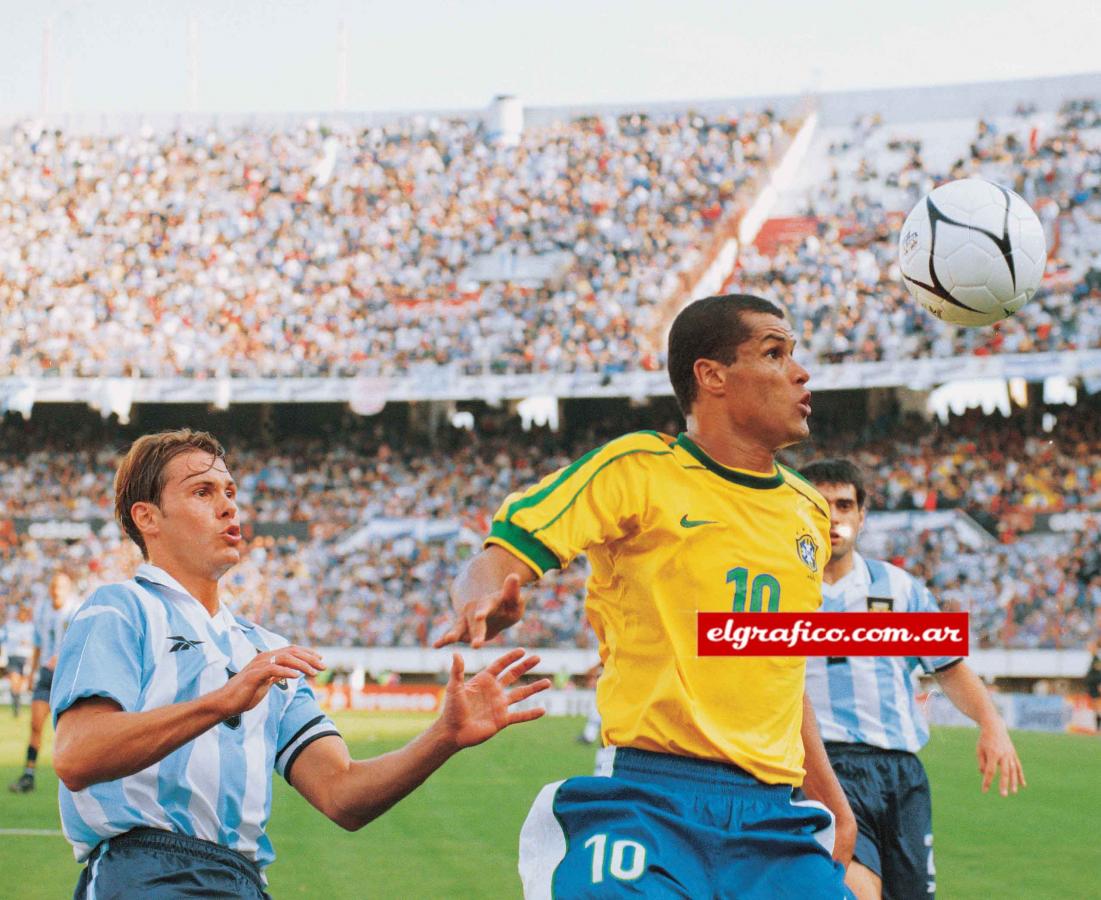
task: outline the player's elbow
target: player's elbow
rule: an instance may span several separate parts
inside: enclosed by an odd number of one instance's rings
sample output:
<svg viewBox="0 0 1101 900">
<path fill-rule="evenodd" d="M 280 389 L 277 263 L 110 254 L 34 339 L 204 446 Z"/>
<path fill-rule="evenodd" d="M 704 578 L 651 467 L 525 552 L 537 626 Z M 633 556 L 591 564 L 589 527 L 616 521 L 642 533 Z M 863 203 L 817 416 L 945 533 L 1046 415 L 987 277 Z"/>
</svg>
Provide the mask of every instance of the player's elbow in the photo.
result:
<svg viewBox="0 0 1101 900">
<path fill-rule="evenodd" d="M 337 802 L 322 810 L 325 815 L 338 826 L 348 832 L 355 832 L 361 829 L 376 817 L 372 815 L 366 815 L 363 811 L 341 803 Z"/>
<path fill-rule="evenodd" d="M 78 754 L 69 749 L 59 746 L 55 750 L 53 761 L 54 770 L 60 780 L 68 790 L 74 793 L 83 790 L 94 783 Z"/>
</svg>

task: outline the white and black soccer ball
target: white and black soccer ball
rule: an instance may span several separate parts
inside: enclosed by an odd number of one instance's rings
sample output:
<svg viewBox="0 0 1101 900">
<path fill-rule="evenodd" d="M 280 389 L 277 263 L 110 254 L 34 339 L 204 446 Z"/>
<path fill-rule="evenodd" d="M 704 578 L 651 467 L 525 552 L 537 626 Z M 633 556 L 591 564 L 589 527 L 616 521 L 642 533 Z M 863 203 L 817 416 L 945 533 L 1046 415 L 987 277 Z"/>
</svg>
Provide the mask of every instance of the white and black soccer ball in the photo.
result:
<svg viewBox="0 0 1101 900">
<path fill-rule="evenodd" d="M 1040 285 L 1046 262 L 1046 242 L 1041 223 L 1033 210 L 1019 195 L 1001 186 L 977 177 L 948 182 L 934 189 L 919 202 L 907 217 L 900 232 L 899 255 L 902 277 L 911 294 L 937 318 L 956 325 L 977 326 L 992 324 L 1018 311 L 1031 298 Z"/>
</svg>

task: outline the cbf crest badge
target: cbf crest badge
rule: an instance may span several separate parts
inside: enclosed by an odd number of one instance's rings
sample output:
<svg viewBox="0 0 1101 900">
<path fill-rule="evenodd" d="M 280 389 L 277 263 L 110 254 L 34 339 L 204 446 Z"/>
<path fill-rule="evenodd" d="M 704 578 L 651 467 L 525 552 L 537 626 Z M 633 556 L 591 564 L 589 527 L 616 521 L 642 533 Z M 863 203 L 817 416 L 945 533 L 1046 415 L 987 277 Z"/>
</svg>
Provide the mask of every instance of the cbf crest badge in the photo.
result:
<svg viewBox="0 0 1101 900">
<path fill-rule="evenodd" d="M 811 572 L 817 572 L 817 545 L 813 538 L 810 534 L 802 534 L 796 538 L 796 545 L 798 556 Z"/>
</svg>

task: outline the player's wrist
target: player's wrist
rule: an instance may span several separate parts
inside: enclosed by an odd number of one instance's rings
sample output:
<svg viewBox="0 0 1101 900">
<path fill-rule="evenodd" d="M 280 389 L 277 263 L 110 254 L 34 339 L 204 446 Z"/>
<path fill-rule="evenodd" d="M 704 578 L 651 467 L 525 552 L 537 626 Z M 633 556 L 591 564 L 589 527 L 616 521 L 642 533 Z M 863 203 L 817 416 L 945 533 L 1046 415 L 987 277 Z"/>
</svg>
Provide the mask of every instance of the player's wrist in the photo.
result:
<svg viewBox="0 0 1101 900">
<path fill-rule="evenodd" d="M 429 749 L 429 754 L 437 763 L 441 764 L 464 748 L 459 739 L 459 731 L 457 727 L 447 721 L 446 708 L 444 713 L 428 726 L 423 735 Z"/>
</svg>

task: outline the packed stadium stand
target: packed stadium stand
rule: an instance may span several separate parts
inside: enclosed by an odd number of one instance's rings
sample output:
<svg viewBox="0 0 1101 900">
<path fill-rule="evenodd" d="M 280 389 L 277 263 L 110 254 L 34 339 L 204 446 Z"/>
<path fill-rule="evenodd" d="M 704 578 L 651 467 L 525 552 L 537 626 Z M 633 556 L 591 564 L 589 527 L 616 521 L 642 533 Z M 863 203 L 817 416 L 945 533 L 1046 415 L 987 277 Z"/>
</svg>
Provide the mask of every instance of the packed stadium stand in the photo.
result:
<svg viewBox="0 0 1101 900">
<path fill-rule="evenodd" d="M 679 428 L 671 403 L 637 409 L 612 401 L 601 408 L 597 428 L 580 408 L 572 428 L 523 432 L 503 414 L 486 413 L 484 432 L 443 428 L 433 440 L 396 414 L 380 425 L 326 409 L 303 417 L 284 411 L 285 425 L 257 430 L 225 414 L 208 423 L 228 444 L 244 520 L 251 534 L 247 558 L 229 578 L 229 589 L 241 613 L 274 623 L 293 640 L 324 646 L 425 646 L 450 621 L 447 589 L 459 566 L 488 530 L 489 517 L 509 492 L 565 464 L 604 439 L 658 420 L 668 432 Z M 851 454 L 869 474 L 871 518 L 869 541 L 874 548 L 927 579 L 947 607 L 972 612 L 973 637 L 981 647 L 1081 648 L 1101 624 L 1101 557 L 1090 535 L 1101 521 L 1101 394 L 1074 407 L 1047 414 L 1056 420 L 1050 433 L 1029 423 L 1041 420 L 1019 411 L 1009 419 L 973 412 L 940 425 L 903 413 L 825 430 L 810 444 L 785 455 L 796 466 L 822 455 Z M 137 557 L 111 521 L 111 479 L 121 448 L 150 421 L 125 430 L 70 409 L 66 413 L 8 420 L 1 433 L 0 494 L 11 518 L 0 536 L 0 590 L 9 610 L 42 594 L 54 567 L 65 566 L 88 588 L 133 565 Z M 532 646 L 591 647 L 582 609 L 587 571 L 583 560 L 530 589 L 533 611 L 508 639 Z"/>
<path fill-rule="evenodd" d="M 664 372 L 663 325 L 707 283 L 780 301 L 796 325 L 816 393 L 813 444 L 787 454 L 794 466 L 821 454 L 854 454 L 873 483 L 868 545 L 925 577 L 948 608 L 970 610 L 976 647 L 1081 649 L 1101 628 L 1101 558 L 1092 538 L 1101 516 L 1101 78 L 1085 77 L 952 93 L 945 88 L 858 96 L 576 111 L 533 110 L 518 141 L 496 141 L 478 115 L 236 123 L 210 122 L 95 130 L 31 121 L 0 129 L 0 596 L 7 614 L 43 593 L 49 572 L 65 566 L 86 589 L 130 570 L 135 554 L 111 522 L 110 481 L 120 451 L 139 432 L 186 423 L 209 427 L 226 441 L 250 533 L 248 557 L 229 579 L 237 607 L 297 641 L 331 647 L 425 647 L 448 621 L 447 586 L 506 494 L 624 429 L 681 427 Z M 1020 313 L 993 329 L 951 329 L 923 312 L 900 285 L 895 261 L 898 225 L 911 204 L 937 181 L 976 174 L 1007 179 L 1043 218 L 1051 252 L 1044 288 Z M 529 646 L 593 647 L 583 616 L 584 561 L 531 589 L 534 610 L 507 639 Z M 939 422 L 926 416 L 930 389 L 969 376 L 1030 383 L 1009 417 L 972 412 Z M 562 419 L 561 428 L 520 429 L 519 402 L 543 394 Z M 1056 376 L 1077 388 L 1077 406 L 1044 405 L 1041 386 Z"/>
</svg>

